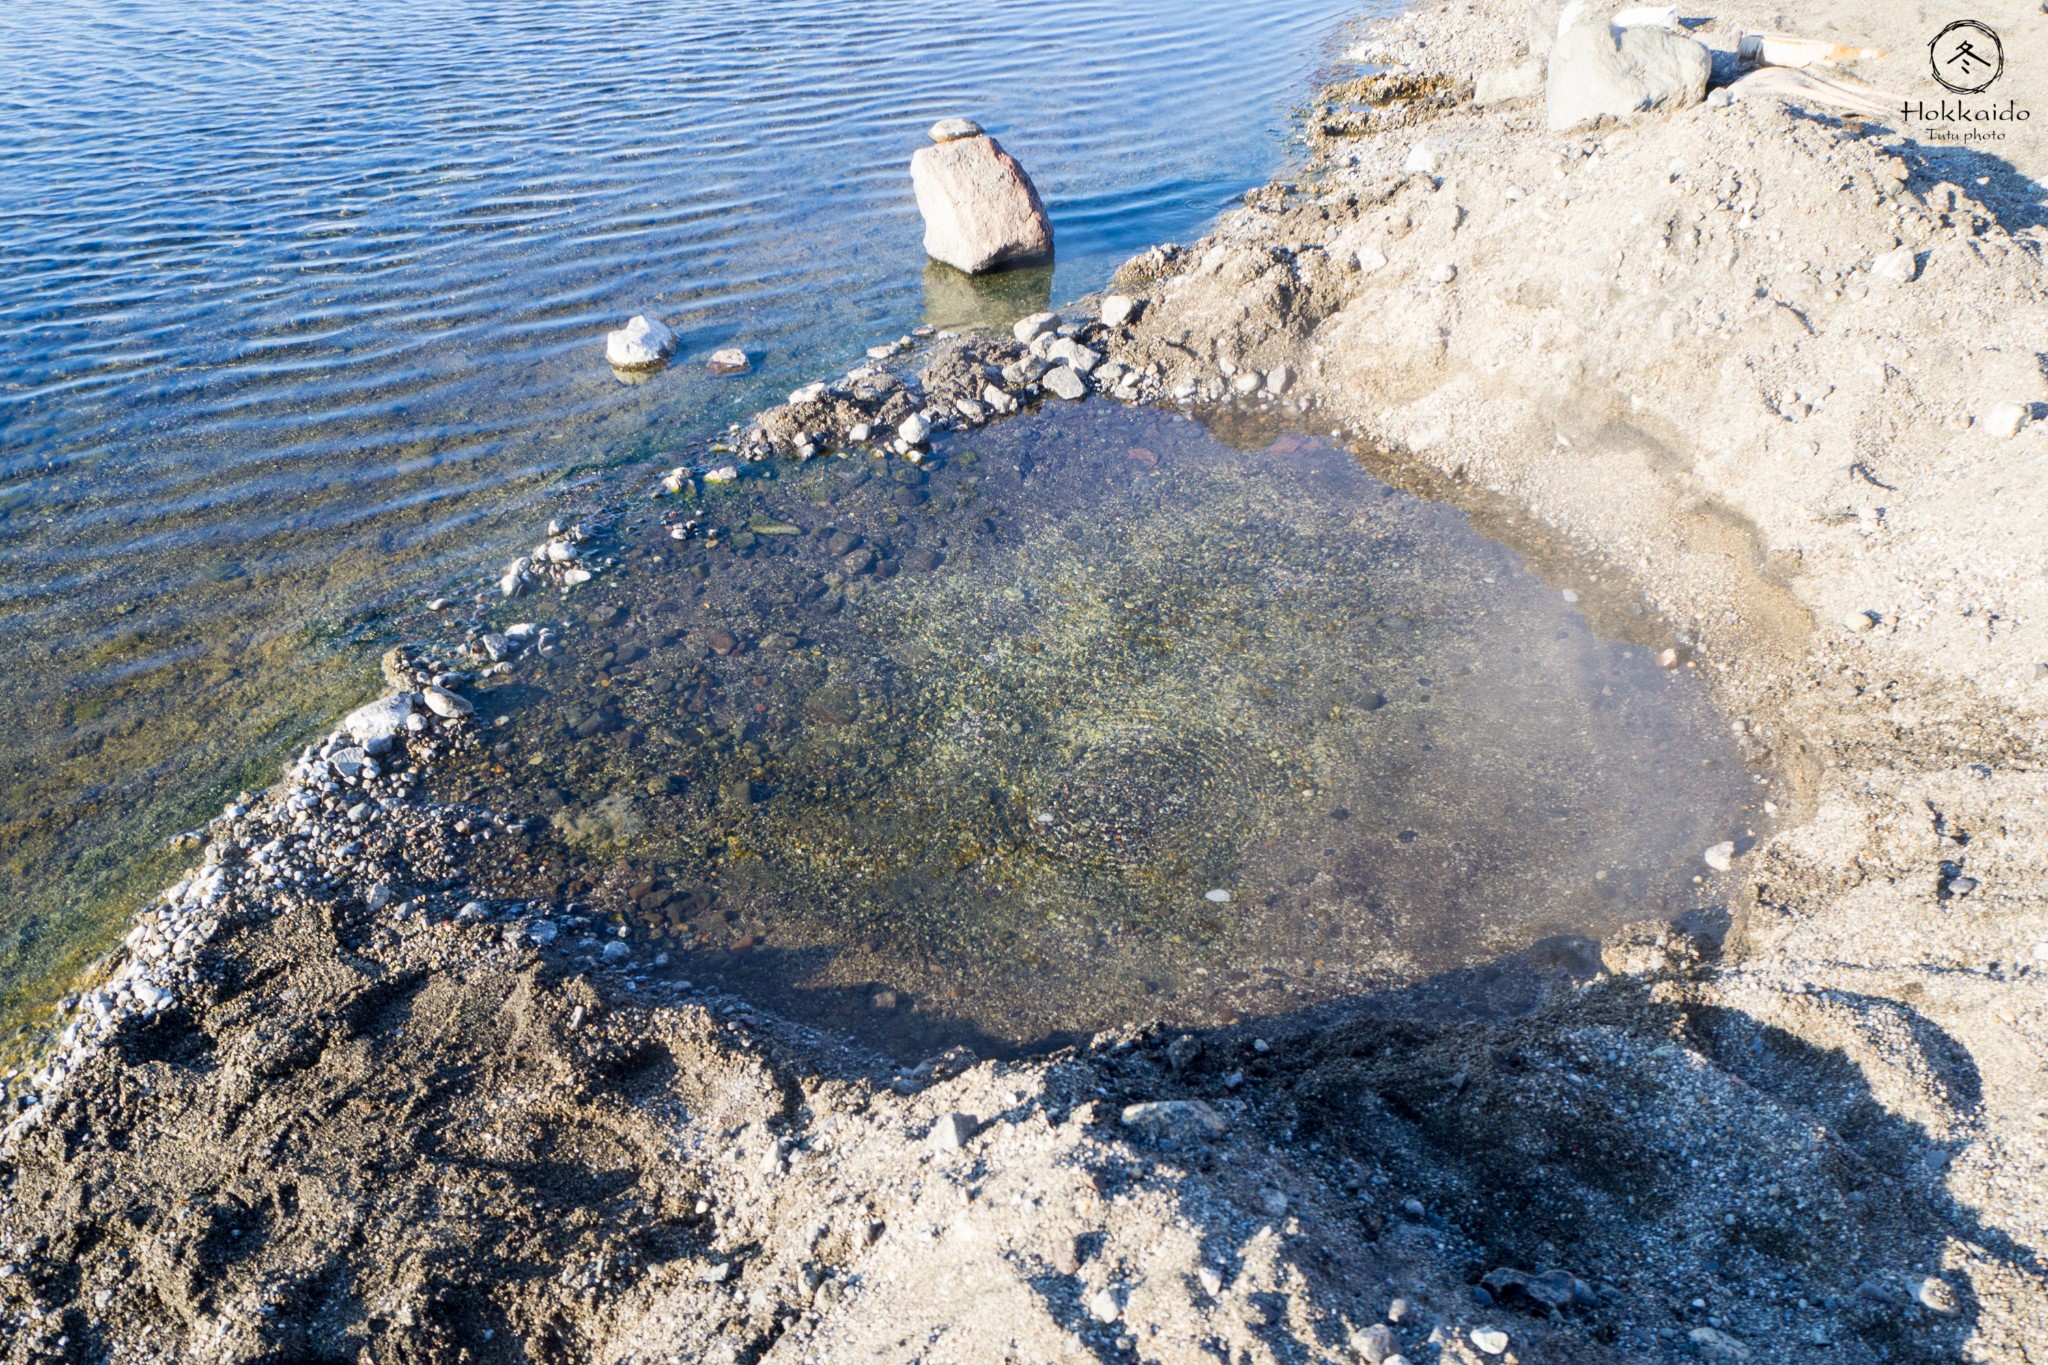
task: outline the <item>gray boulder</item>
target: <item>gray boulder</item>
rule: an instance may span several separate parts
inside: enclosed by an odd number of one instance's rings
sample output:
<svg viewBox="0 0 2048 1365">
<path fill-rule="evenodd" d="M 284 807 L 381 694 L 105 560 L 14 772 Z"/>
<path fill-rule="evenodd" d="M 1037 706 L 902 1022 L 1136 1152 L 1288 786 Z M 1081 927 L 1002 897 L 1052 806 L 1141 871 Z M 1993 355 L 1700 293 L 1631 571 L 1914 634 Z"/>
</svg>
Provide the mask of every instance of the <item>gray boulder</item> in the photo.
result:
<svg viewBox="0 0 2048 1365">
<path fill-rule="evenodd" d="M 1711 71 L 1711 57 L 1703 44 L 1671 30 L 1651 25 L 1617 29 L 1600 19 L 1576 23 L 1559 38 L 1550 54 L 1546 88 L 1548 125 L 1554 132 L 1572 129 L 1604 117 L 1625 118 L 1648 112 L 1667 112 L 1702 103 Z"/>
<path fill-rule="evenodd" d="M 924 246 L 929 256 L 970 274 L 982 273 L 1006 262 L 1041 258 L 1053 252 L 1052 225 L 1033 184 L 1021 165 L 986 134 L 952 136 L 916 151 L 912 159 L 912 178 L 918 204 L 926 226 Z M 955 131 L 943 123 L 938 128 Z"/>
</svg>

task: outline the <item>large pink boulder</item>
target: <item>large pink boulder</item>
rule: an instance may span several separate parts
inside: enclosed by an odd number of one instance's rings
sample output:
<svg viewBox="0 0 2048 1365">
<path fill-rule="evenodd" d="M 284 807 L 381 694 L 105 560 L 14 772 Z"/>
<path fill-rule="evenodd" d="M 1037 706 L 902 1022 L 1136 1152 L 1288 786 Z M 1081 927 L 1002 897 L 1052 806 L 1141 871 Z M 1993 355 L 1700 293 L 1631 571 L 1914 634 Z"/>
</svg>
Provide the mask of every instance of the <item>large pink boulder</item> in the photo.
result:
<svg viewBox="0 0 2048 1365">
<path fill-rule="evenodd" d="M 926 225 L 924 248 L 929 256 L 970 274 L 981 273 L 1005 262 L 1043 257 L 1053 252 L 1053 234 L 1050 221 L 1029 176 L 1019 164 L 977 126 L 964 119 L 947 119 L 930 130 L 934 145 L 917 150 L 912 159 L 912 176 L 918 204 Z"/>
</svg>

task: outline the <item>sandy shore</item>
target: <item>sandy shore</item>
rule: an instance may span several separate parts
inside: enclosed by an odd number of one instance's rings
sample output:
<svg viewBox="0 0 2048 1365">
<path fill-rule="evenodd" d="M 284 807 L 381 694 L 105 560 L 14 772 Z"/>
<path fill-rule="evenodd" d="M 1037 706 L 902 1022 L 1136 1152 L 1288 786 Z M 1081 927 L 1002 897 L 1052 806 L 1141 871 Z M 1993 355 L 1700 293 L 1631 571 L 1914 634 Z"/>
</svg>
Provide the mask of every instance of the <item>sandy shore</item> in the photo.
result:
<svg viewBox="0 0 2048 1365">
<path fill-rule="evenodd" d="M 1561 982 L 1534 1015 L 1504 1023 L 1436 1025 L 1357 1012 L 1186 1041 L 1139 1027 L 1025 1063 L 939 1058 L 908 1071 L 704 989 L 632 990 L 470 899 L 466 871 L 523 838 L 511 814 L 421 799 L 421 773 L 482 736 L 460 695 L 489 685 L 450 653 L 394 656 L 391 685 L 423 699 L 386 748 L 340 733 L 275 790 L 216 822 L 203 869 L 154 910 L 65 1077 L 48 1078 L 0 1157 L 0 1359 L 1291 1361 L 1916 1360 L 2047 1358 L 2048 789 L 2043 781 L 2048 421 L 2008 425 L 2043 406 L 2042 142 L 1960 150 L 1763 94 L 1569 135 L 1544 130 L 1541 100 L 1475 107 L 1472 82 L 1521 58 L 1523 3 L 1421 6 L 1375 36 L 1425 98 L 1315 105 L 1318 161 L 1189 245 L 1147 253 L 1118 275 L 1136 316 L 1077 336 L 1121 367 L 1123 397 L 1221 413 L 1240 407 L 1358 441 L 1385 476 L 1443 496 L 1506 499 L 1570 542 L 1603 591 L 1644 596 L 1676 627 L 1672 663 L 1704 674 L 1748 746 L 1784 774 L 1782 831 L 1738 850 L 1700 913 L 1611 940 L 1599 976 Z M 1932 99 L 1915 65 L 1946 16 L 1819 6 L 1799 25 L 1895 54 L 1853 68 L 1875 86 Z M 2048 15 L 1980 16 L 2005 35 L 2020 105 L 2043 88 L 2021 55 Z M 1777 15 L 1718 3 L 1694 35 L 1721 51 Z M 926 389 L 983 372 L 944 350 Z M 762 431 L 794 441 L 787 408 Z"/>
</svg>

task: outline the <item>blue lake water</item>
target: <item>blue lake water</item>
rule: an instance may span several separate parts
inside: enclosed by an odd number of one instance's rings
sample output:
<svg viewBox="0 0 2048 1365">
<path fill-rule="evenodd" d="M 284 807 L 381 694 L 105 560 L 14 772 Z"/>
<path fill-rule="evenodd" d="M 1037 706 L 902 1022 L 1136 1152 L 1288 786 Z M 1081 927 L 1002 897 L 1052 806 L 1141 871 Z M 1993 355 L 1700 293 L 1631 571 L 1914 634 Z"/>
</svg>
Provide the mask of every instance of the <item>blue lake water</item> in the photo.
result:
<svg viewBox="0 0 2048 1365">
<path fill-rule="evenodd" d="M 939 116 L 975 116 L 1031 169 L 1057 225 L 1054 301 L 1101 286 L 1119 261 L 1156 240 L 1191 236 L 1239 194 L 1286 164 L 1289 108 L 1338 63 L 1357 0 L 969 3 L 508 3 L 142 1 L 0 8 L 0 642 L 0 986 L 17 1012 L 107 945 L 128 903 L 181 857 L 163 844 L 237 787 L 268 781 L 281 751 L 372 685 L 379 609 L 451 582 L 527 535 L 547 493 L 578 470 L 617 464 L 745 414 L 884 338 L 960 308 L 956 280 L 927 275 L 906 161 Z M 622 386 L 600 361 L 603 331 L 644 310 L 682 332 L 685 360 L 651 384 Z M 754 375 L 718 381 L 689 360 L 728 344 L 761 357 Z"/>
</svg>

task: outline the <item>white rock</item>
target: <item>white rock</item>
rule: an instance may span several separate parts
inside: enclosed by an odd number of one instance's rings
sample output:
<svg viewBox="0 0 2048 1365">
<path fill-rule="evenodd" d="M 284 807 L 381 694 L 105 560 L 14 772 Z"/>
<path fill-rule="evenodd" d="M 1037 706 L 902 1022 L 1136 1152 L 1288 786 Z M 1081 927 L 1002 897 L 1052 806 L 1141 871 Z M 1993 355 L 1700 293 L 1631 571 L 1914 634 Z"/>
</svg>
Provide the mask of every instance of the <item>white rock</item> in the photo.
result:
<svg viewBox="0 0 2048 1365">
<path fill-rule="evenodd" d="M 1878 255 L 1872 262 L 1871 273 L 1878 278 L 1901 284 L 1915 280 L 1919 273 L 1918 256 L 1910 246 L 1901 246 L 1893 250 Z"/>
<path fill-rule="evenodd" d="M 1706 47 L 1690 37 L 1661 27 L 1645 26 L 1617 29 L 1600 19 L 1576 22 L 1560 36 L 1550 54 L 1547 84 L 1547 124 L 1554 132 L 1575 128 L 1604 116 L 1621 118 L 1652 111 L 1673 111 L 1703 102 L 1712 62 Z"/>
<path fill-rule="evenodd" d="M 847 440 L 853 443 L 864 443 L 870 440 L 873 434 L 873 429 L 870 423 L 858 423 L 848 429 Z"/>
<path fill-rule="evenodd" d="M 444 718 L 456 718 L 473 714 L 474 706 L 468 699 L 438 686 L 429 686 L 422 691 L 427 709 Z"/>
<path fill-rule="evenodd" d="M 353 711 L 344 719 L 342 727 L 358 744 L 377 740 L 390 741 L 403 733 L 405 720 L 413 711 L 412 695 L 408 692 L 401 692 L 372 702 Z"/>
<path fill-rule="evenodd" d="M 790 406 L 800 406 L 818 401 L 824 398 L 827 392 L 827 386 L 821 382 L 815 382 L 805 385 L 791 392 L 787 400 Z"/>
<path fill-rule="evenodd" d="M 1875 626 L 1875 618 L 1867 611 L 1853 611 L 1843 618 L 1843 627 L 1853 633 L 1866 633 Z"/>
<path fill-rule="evenodd" d="M 935 122 L 928 131 L 928 136 L 933 143 L 951 142 L 982 135 L 984 131 L 980 125 L 963 117 L 952 117 Z"/>
<path fill-rule="evenodd" d="M 545 559 L 557 563 L 570 563 L 580 558 L 580 548 L 571 540 L 555 540 L 547 543 L 543 548 Z"/>
<path fill-rule="evenodd" d="M 1101 363 L 1102 355 L 1069 337 L 1063 337 L 1054 342 L 1048 349 L 1046 358 L 1058 362 L 1063 362 L 1082 374 L 1089 374 Z"/>
<path fill-rule="evenodd" d="M 1219 904 L 1226 904 L 1231 902 L 1232 896 L 1231 892 L 1222 888 L 1214 888 L 1204 893 L 1204 899 L 1209 902 Z"/>
<path fill-rule="evenodd" d="M 1993 406 L 1983 420 L 1983 426 L 1992 435 L 1998 437 L 2010 437 L 2015 435 L 2028 424 L 2031 418 L 2031 405 L 2006 400 Z"/>
<path fill-rule="evenodd" d="M 1478 77 L 1474 97 L 1475 103 L 1482 105 L 1502 104 L 1533 97 L 1542 93 L 1544 86 L 1544 62 L 1539 58 L 1533 57 L 1519 63 L 1489 69 Z"/>
<path fill-rule="evenodd" d="M 1294 374 L 1290 366 L 1282 365 L 1268 372 L 1265 378 L 1265 389 L 1276 396 L 1285 394 L 1293 384 Z"/>
<path fill-rule="evenodd" d="M 752 367 L 751 360 L 744 350 L 736 348 L 723 348 L 712 352 L 707 361 L 707 368 L 712 374 L 727 375 L 746 374 Z"/>
<path fill-rule="evenodd" d="M 1678 9 L 1674 6 L 1641 6 L 1625 9 L 1611 16 L 1610 23 L 1617 28 L 1658 27 L 1677 32 L 1680 27 Z"/>
<path fill-rule="evenodd" d="M 1124 1127 L 1143 1137 L 1171 1139 L 1219 1139 L 1228 1132 L 1228 1124 L 1222 1115 L 1207 1103 L 1199 1100 L 1144 1101 L 1127 1106 L 1121 1111 L 1120 1120 Z"/>
<path fill-rule="evenodd" d="M 1255 371 L 1248 370 L 1238 374 L 1233 381 L 1233 387 L 1238 393 L 1248 395 L 1256 393 L 1263 383 L 1263 377 Z"/>
<path fill-rule="evenodd" d="M 624 327 L 607 333 L 606 356 L 609 364 L 622 369 L 652 368 L 665 362 L 678 343 L 677 335 L 662 321 L 637 314 Z"/>
<path fill-rule="evenodd" d="M 1705 850 L 1703 860 L 1712 871 L 1725 873 L 1731 869 L 1737 846 L 1731 841 L 1723 841 Z"/>
<path fill-rule="evenodd" d="M 1088 390 L 1085 379 L 1070 366 L 1058 365 L 1046 372 L 1041 381 L 1046 391 L 1062 399 L 1076 401 L 1084 398 Z"/>
<path fill-rule="evenodd" d="M 1104 325 L 1114 327 L 1121 326 L 1133 318 L 1138 310 L 1138 301 L 1129 295 L 1113 294 L 1103 298 L 1099 316 Z"/>
<path fill-rule="evenodd" d="M 1458 274 L 1458 266 L 1451 262 L 1441 262 L 1432 268 L 1429 279 L 1437 285 L 1446 285 L 1454 281 Z"/>
<path fill-rule="evenodd" d="M 561 581 L 565 586 L 572 587 L 591 581 L 594 575 L 588 570 L 580 567 L 570 569 L 562 575 Z"/>
<path fill-rule="evenodd" d="M 975 1116 L 965 1113 L 955 1112 L 944 1115 L 936 1121 L 927 1139 L 934 1148 L 945 1151 L 956 1151 L 961 1149 L 979 1130 L 979 1121 Z"/>
<path fill-rule="evenodd" d="M 706 484 L 718 484 L 735 482 L 739 476 L 735 466 L 723 466 L 718 468 L 707 471 L 703 477 Z"/>
<path fill-rule="evenodd" d="M 997 413 L 1009 413 L 1015 411 L 1018 406 L 1017 398 L 992 383 L 985 385 L 982 395 L 982 402 Z"/>
<path fill-rule="evenodd" d="M 913 156 L 911 169 L 916 198 L 925 223 L 924 248 L 929 256 L 970 274 L 981 273 L 1007 261 L 1044 257 L 1053 251 L 1054 241 L 1051 222 L 1026 171 L 991 138 L 979 133 L 920 148 Z"/>
<path fill-rule="evenodd" d="M 1482 1327 L 1471 1331 L 1470 1336 L 1473 1345 L 1482 1353 L 1497 1356 L 1502 1354 L 1508 1349 L 1509 1339 L 1507 1333 L 1498 1329 Z"/>
<path fill-rule="evenodd" d="M 1121 1308 L 1112 1289 L 1105 1287 L 1090 1297 L 1088 1305 L 1091 1316 L 1101 1323 L 1115 1322 L 1121 1314 Z"/>
<path fill-rule="evenodd" d="M 1060 324 L 1060 315 L 1050 312 L 1041 312 L 1019 319 L 1012 327 L 1013 338 L 1022 344 L 1029 344 L 1041 335 L 1054 331 Z"/>
<path fill-rule="evenodd" d="M 1372 274 L 1388 265 L 1388 258 L 1378 246 L 1368 246 L 1359 250 L 1355 255 L 1357 266 L 1363 273 Z"/>
<path fill-rule="evenodd" d="M 980 422 L 988 415 L 988 406 L 976 399 L 960 398 L 955 401 L 955 409 L 963 417 L 972 422 Z"/>
<path fill-rule="evenodd" d="M 912 447 L 922 445 L 929 437 L 930 425 L 922 415 L 913 413 L 899 424 L 897 431 L 899 438 Z"/>
<path fill-rule="evenodd" d="M 1408 153 L 1402 165 L 1405 172 L 1434 175 L 1440 166 L 1440 154 L 1433 145 L 1426 141 L 1415 144 Z"/>
</svg>

